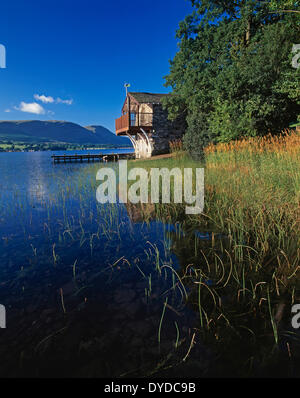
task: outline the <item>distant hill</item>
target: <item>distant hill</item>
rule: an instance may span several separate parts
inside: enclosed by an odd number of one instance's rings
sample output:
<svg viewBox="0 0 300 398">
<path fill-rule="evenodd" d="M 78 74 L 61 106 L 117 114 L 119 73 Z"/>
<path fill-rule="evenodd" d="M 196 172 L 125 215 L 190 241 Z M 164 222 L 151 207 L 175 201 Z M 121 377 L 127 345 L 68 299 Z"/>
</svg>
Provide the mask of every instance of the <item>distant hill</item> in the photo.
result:
<svg viewBox="0 0 300 398">
<path fill-rule="evenodd" d="M 42 143 L 46 142 L 53 143 L 66 143 L 84 145 L 131 146 L 130 140 L 122 137 L 118 137 L 109 130 L 101 126 L 91 126 L 83 127 L 75 123 L 63 121 L 45 121 L 31 120 L 29 121 L 0 121 L 0 141 L 22 142 L 31 143 Z"/>
<path fill-rule="evenodd" d="M 84 128 L 92 132 L 101 142 L 103 144 L 118 145 L 116 146 L 122 145 L 122 146 L 126 145 L 130 147 L 132 146 L 130 141 L 128 138 L 120 137 L 114 134 L 109 130 L 106 128 L 102 126 L 93 125 L 91 126 L 87 126 Z"/>
</svg>

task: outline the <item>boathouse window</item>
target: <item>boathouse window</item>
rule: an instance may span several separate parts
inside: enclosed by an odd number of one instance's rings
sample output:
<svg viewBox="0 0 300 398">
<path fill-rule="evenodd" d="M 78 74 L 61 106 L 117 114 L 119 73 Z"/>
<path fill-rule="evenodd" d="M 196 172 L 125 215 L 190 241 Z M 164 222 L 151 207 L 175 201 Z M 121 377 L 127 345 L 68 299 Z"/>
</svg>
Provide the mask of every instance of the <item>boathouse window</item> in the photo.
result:
<svg viewBox="0 0 300 398">
<path fill-rule="evenodd" d="M 137 124 L 136 125 L 137 121 L 137 115 L 136 113 L 132 113 L 130 114 L 131 126 L 136 126 Z"/>
</svg>

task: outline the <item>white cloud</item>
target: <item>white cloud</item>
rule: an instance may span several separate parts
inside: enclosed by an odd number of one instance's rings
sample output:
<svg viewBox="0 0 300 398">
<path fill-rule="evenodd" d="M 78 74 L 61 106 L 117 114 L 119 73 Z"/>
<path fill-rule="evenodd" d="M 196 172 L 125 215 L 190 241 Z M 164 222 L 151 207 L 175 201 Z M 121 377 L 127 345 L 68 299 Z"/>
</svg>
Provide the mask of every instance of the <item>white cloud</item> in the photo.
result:
<svg viewBox="0 0 300 398">
<path fill-rule="evenodd" d="M 36 94 L 34 94 L 34 97 L 36 101 L 38 101 L 42 102 L 46 104 L 51 103 L 71 105 L 73 104 L 73 99 L 62 99 L 59 97 L 55 98 L 51 96 L 42 95 Z"/>
<path fill-rule="evenodd" d="M 58 97 L 56 100 L 56 103 L 60 103 L 70 105 L 74 104 L 73 103 L 73 99 L 68 100 L 64 100 Z"/>
<path fill-rule="evenodd" d="M 22 101 L 18 107 L 14 105 L 13 109 L 17 110 L 22 112 L 35 114 L 38 115 L 48 114 L 49 115 L 54 115 L 54 111 L 45 110 L 43 106 L 36 102 L 28 103 Z M 61 104 L 72 105 L 73 103 L 73 99 L 63 99 L 59 97 L 55 98 L 51 96 L 47 96 L 43 94 L 41 95 L 37 94 L 33 94 L 36 101 L 39 101 L 45 104 Z M 3 112 L 7 112 L 8 113 L 12 111 L 9 109 L 7 109 Z"/>
<path fill-rule="evenodd" d="M 37 103 L 26 103 L 22 101 L 19 106 L 14 108 L 16 109 L 23 112 L 36 114 L 38 115 L 45 114 L 45 110 L 42 106 Z"/>
<path fill-rule="evenodd" d="M 38 101 L 40 101 L 44 103 L 53 103 L 55 101 L 53 97 L 49 96 L 34 94 L 34 98 Z"/>
</svg>

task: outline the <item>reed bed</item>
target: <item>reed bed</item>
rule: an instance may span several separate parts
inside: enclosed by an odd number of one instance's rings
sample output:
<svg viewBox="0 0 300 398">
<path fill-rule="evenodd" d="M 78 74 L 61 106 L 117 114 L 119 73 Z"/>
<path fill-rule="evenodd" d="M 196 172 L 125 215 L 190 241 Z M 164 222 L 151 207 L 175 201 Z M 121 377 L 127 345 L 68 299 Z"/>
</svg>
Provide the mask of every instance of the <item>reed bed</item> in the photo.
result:
<svg viewBox="0 0 300 398">
<path fill-rule="evenodd" d="M 299 357 L 300 343 L 297 331 L 291 328 L 291 306 L 300 302 L 300 134 L 293 131 L 285 131 L 277 137 L 271 135 L 208 146 L 205 150 L 205 163 L 198 163 L 187 157 L 170 159 L 154 162 L 141 161 L 142 167 L 205 167 L 205 212 L 198 216 L 184 216 L 183 206 L 167 205 L 158 205 L 156 213 L 158 217 L 181 225 L 183 236 L 174 235 L 171 239 L 173 243 L 172 249 L 179 259 L 180 267 L 179 278 L 189 291 L 187 305 L 198 311 L 199 324 L 195 328 L 201 341 L 207 341 L 218 346 L 226 362 L 232 355 L 236 355 L 236 372 L 244 375 L 262 371 L 264 367 L 279 360 L 290 368 L 293 356 Z M 206 242 L 196 236 L 195 231 L 211 231 L 210 239 Z"/>
<path fill-rule="evenodd" d="M 170 141 L 169 145 L 170 151 L 170 153 L 178 154 L 184 152 L 183 143 L 181 139 L 177 139 L 177 140 Z"/>
</svg>

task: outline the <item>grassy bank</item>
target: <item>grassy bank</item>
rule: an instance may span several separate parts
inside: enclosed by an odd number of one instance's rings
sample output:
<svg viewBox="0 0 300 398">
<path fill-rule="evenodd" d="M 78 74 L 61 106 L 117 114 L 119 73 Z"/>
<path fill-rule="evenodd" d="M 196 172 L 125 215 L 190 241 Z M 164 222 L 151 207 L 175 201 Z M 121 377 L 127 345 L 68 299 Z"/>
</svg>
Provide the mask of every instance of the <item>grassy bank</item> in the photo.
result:
<svg viewBox="0 0 300 398">
<path fill-rule="evenodd" d="M 138 162 L 139 167 L 150 168 L 205 167 L 205 205 L 204 214 L 197 216 L 184 216 L 184 206 L 162 205 L 156 207 L 156 217 L 179 222 L 184 235 L 173 234 L 173 249 L 180 260 L 180 280 L 189 290 L 188 304 L 199 313 L 199 324 L 196 330 L 202 337 L 217 344 L 225 357 L 235 356 L 238 372 L 252 374 L 252 367 L 264 368 L 266 363 L 282 356 L 280 360 L 290 364 L 292 356 L 299 357 L 299 342 L 296 331 L 291 328 L 291 305 L 300 302 L 300 137 L 297 133 L 285 133 L 278 137 L 265 137 L 209 146 L 205 151 L 205 160 L 203 164 L 192 160 L 186 155 L 168 159 L 148 160 Z M 199 239 L 189 231 L 210 231 L 212 234 L 209 243 Z M 240 366 L 246 357 L 245 368 Z"/>
</svg>

